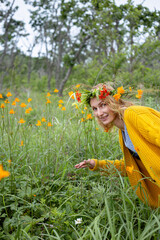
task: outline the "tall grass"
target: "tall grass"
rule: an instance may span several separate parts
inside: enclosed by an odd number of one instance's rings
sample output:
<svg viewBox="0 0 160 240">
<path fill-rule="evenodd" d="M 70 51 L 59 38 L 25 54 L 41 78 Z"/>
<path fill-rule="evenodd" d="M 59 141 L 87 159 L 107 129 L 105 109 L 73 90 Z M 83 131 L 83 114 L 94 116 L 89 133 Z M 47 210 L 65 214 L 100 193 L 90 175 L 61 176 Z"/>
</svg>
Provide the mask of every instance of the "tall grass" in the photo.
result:
<svg viewBox="0 0 160 240">
<path fill-rule="evenodd" d="M 77 170 L 73 168 L 75 164 L 87 158 L 110 159 L 120 159 L 122 156 L 118 141 L 118 133 L 115 129 L 110 133 L 106 133 L 102 131 L 93 119 L 87 119 L 87 114 L 90 114 L 89 109 L 76 109 L 72 100 L 68 101 L 68 97 L 63 99 L 66 110 L 62 111 L 62 107 L 59 108 L 58 104 L 59 99 L 55 92 L 48 98 L 52 102 L 46 104 L 46 94 L 38 94 L 34 93 L 27 95 L 20 92 L 18 96 L 21 101 L 16 103 L 16 107 L 12 104 L 15 97 L 13 92 L 13 96 L 8 98 L 10 103 L 5 103 L 5 108 L 0 108 L 0 131 L 1 135 L 0 144 L 0 159 L 4 169 L 10 171 L 10 177 L 3 179 L 0 183 L 0 239 L 4 240 L 17 239 L 23 240 L 30 239 L 58 239 L 67 240 L 72 239 L 87 240 L 91 239 L 100 240 L 108 239 L 111 240 L 138 240 L 153 240 L 158 238 L 158 230 L 160 227 L 160 220 L 159 209 L 154 210 L 140 202 L 131 188 L 127 178 L 117 177 L 113 174 L 109 176 L 104 176 L 97 172 L 91 172 L 87 169 Z M 160 110 L 157 96 L 146 95 L 143 101 L 147 105 Z M 75 224 L 76 218 L 82 218 L 81 224 Z M 29 113 L 24 113 L 29 106 L 33 109 Z M 24 109 L 20 105 L 23 101 L 27 105 Z M 21 118 L 25 119 L 25 123 L 18 123 Z M 10 115 L 10 109 L 14 109 L 15 113 Z M 36 125 L 38 120 L 41 120 L 41 126 Z M 31 102 L 27 102 L 28 97 L 32 98 Z M 47 122 L 42 122 L 43 116 Z M 81 121 L 83 117 L 86 121 Z M 48 122 L 52 124 L 48 127 Z M 154 102 L 157 97 L 157 103 Z"/>
</svg>

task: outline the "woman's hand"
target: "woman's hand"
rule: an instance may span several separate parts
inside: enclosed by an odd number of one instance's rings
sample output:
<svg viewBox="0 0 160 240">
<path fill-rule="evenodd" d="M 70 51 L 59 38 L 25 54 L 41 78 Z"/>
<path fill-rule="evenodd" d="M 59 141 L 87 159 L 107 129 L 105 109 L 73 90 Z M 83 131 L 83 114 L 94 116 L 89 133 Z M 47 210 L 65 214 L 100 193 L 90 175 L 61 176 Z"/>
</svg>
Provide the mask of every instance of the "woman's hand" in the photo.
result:
<svg viewBox="0 0 160 240">
<path fill-rule="evenodd" d="M 79 169 L 80 168 L 84 168 L 89 167 L 87 168 L 93 169 L 95 166 L 95 161 L 93 159 L 89 159 L 87 160 L 83 160 L 85 161 L 78 163 L 80 164 L 75 165 L 75 168 Z"/>
</svg>

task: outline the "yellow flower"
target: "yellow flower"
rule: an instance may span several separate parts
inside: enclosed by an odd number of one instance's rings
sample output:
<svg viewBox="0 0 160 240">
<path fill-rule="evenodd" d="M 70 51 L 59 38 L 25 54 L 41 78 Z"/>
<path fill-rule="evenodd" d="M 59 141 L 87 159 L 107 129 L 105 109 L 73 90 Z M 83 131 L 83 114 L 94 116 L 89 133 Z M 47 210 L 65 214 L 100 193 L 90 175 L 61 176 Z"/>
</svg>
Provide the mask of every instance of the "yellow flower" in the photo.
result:
<svg viewBox="0 0 160 240">
<path fill-rule="evenodd" d="M 46 119 L 44 117 L 40 120 L 43 122 L 46 122 Z"/>
<path fill-rule="evenodd" d="M 6 108 L 5 107 L 4 103 L 2 103 L 1 106 L 2 109 Z"/>
<path fill-rule="evenodd" d="M 12 96 L 11 92 L 9 92 L 5 95 L 8 97 Z"/>
<path fill-rule="evenodd" d="M 86 113 L 83 111 L 82 111 L 81 110 L 82 114 Z"/>
<path fill-rule="evenodd" d="M 123 89 L 123 86 L 119 87 L 117 89 L 117 94 L 122 94 L 126 91 Z"/>
<path fill-rule="evenodd" d="M 30 113 L 30 110 L 28 109 L 26 109 L 25 113 L 28 114 Z"/>
<path fill-rule="evenodd" d="M 3 97 L 1 93 L 0 96 L 1 100 Z"/>
<path fill-rule="evenodd" d="M 9 113 L 10 114 L 15 114 L 15 112 L 12 108 Z"/>
<path fill-rule="evenodd" d="M 89 120 L 87 119 L 92 119 L 93 118 L 91 114 L 87 114 L 87 118 L 85 119 Z"/>
<path fill-rule="evenodd" d="M 139 89 L 137 90 L 138 94 L 138 95 L 142 95 L 143 94 L 143 90 Z"/>
<path fill-rule="evenodd" d="M 64 107 L 62 107 L 62 111 L 65 111 L 67 109 Z"/>
<path fill-rule="evenodd" d="M 85 107 L 84 110 L 87 110 L 87 107 Z"/>
<path fill-rule="evenodd" d="M 15 98 L 15 102 L 19 102 L 20 101 L 19 98 Z"/>
<path fill-rule="evenodd" d="M 74 92 L 72 91 L 68 93 L 70 97 L 70 98 L 74 99 Z"/>
<path fill-rule="evenodd" d="M 52 126 L 51 122 L 48 122 L 47 126 L 49 127 Z"/>
<path fill-rule="evenodd" d="M 23 140 L 21 140 L 21 142 L 20 146 L 23 146 L 24 144 Z"/>
<path fill-rule="evenodd" d="M 81 118 L 81 122 L 84 122 L 86 120 L 83 118 Z"/>
<path fill-rule="evenodd" d="M 76 85 L 76 88 L 79 88 L 80 86 L 80 84 Z"/>
<path fill-rule="evenodd" d="M 63 100 L 59 100 L 59 103 L 63 103 Z"/>
<path fill-rule="evenodd" d="M 62 104 L 59 104 L 59 108 L 63 107 L 62 106 Z"/>
<path fill-rule="evenodd" d="M 36 126 L 41 126 L 42 125 L 40 120 L 38 120 Z"/>
<path fill-rule="evenodd" d="M 129 87 L 129 90 L 132 91 L 132 87 Z"/>
<path fill-rule="evenodd" d="M 14 100 L 12 103 L 13 106 L 16 106 L 16 102 Z"/>
<path fill-rule="evenodd" d="M 4 102 L 6 103 L 10 103 L 7 98 Z"/>
<path fill-rule="evenodd" d="M 126 171 L 132 174 L 134 169 L 133 164 L 132 166 L 128 166 L 126 167 Z"/>
<path fill-rule="evenodd" d="M 7 171 L 3 170 L 3 167 L 1 163 L 0 166 L 0 180 L 3 178 L 7 177 L 11 174 Z"/>
<path fill-rule="evenodd" d="M 46 96 L 49 97 L 52 95 L 48 92 Z"/>
<path fill-rule="evenodd" d="M 55 89 L 54 92 L 58 93 L 60 91 L 57 89 Z"/>
<path fill-rule="evenodd" d="M 11 162 L 11 160 L 8 160 L 9 165 Z"/>
<path fill-rule="evenodd" d="M 32 98 L 28 98 L 28 103 L 32 101 Z"/>
<path fill-rule="evenodd" d="M 46 104 L 50 104 L 51 102 L 48 98 Z"/>
<path fill-rule="evenodd" d="M 28 106 L 24 103 L 20 103 L 22 104 L 20 105 L 22 108 Z"/>
<path fill-rule="evenodd" d="M 23 120 L 25 119 L 21 118 L 18 123 L 22 124 L 26 122 Z"/>
<path fill-rule="evenodd" d="M 27 109 L 30 111 L 34 110 L 30 107 Z"/>
<path fill-rule="evenodd" d="M 100 128 L 96 128 L 97 132 L 99 129 Z"/>
<path fill-rule="evenodd" d="M 122 95 L 118 93 L 114 95 L 113 96 L 117 102 L 120 98 L 121 96 Z"/>
<path fill-rule="evenodd" d="M 136 95 L 136 98 L 141 99 L 142 97 L 142 95 Z"/>
</svg>

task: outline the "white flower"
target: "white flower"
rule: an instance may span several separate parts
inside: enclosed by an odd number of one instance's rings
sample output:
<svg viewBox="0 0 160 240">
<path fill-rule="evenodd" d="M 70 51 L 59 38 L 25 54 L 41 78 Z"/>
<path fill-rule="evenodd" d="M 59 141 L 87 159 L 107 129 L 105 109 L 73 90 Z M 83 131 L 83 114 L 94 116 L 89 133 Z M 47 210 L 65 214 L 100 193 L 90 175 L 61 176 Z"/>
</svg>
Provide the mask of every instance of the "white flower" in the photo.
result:
<svg viewBox="0 0 160 240">
<path fill-rule="evenodd" d="M 77 220 L 75 220 L 75 225 L 83 223 L 82 222 L 82 218 L 77 218 Z"/>
</svg>

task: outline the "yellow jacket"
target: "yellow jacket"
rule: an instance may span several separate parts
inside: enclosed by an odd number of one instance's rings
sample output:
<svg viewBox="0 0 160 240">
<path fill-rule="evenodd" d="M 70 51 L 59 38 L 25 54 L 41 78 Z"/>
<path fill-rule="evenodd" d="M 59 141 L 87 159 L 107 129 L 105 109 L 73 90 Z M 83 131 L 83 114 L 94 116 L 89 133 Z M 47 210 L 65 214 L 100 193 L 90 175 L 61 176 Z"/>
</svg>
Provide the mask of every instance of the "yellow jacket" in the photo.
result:
<svg viewBox="0 0 160 240">
<path fill-rule="evenodd" d="M 133 144 L 135 149 L 141 159 L 139 160 L 133 157 L 128 149 L 124 144 L 121 130 L 119 130 L 119 140 L 122 151 L 124 155 L 124 159 L 112 161 L 108 160 L 95 160 L 95 166 L 93 170 L 102 169 L 106 169 L 105 171 L 110 168 L 110 164 L 113 164 L 115 168 L 119 170 L 124 177 L 127 173 L 131 186 L 135 189 L 137 195 L 143 202 L 147 203 L 152 207 L 160 207 L 160 112 L 148 107 L 138 106 L 131 106 L 125 110 L 124 115 L 124 121 L 127 128 L 128 133 Z"/>
</svg>

